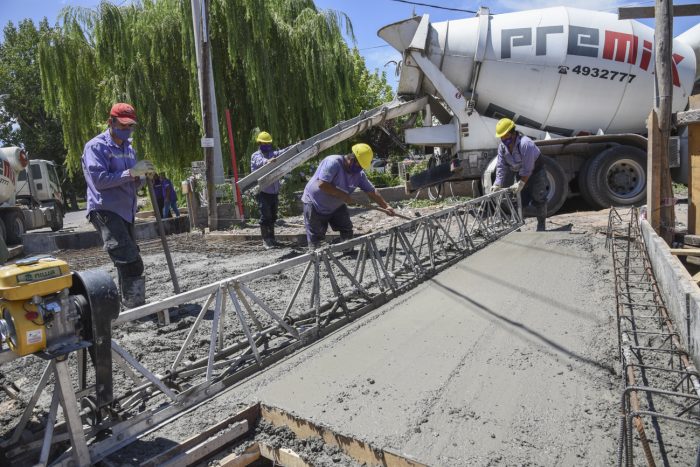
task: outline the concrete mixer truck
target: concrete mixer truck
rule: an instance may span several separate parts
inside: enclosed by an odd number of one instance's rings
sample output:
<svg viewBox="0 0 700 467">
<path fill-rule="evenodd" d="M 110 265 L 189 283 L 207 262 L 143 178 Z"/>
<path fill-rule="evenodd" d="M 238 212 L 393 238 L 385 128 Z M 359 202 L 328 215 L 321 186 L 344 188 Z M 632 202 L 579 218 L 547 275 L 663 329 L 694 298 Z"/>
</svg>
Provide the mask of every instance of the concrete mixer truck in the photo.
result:
<svg viewBox="0 0 700 467">
<path fill-rule="evenodd" d="M 484 190 L 491 186 L 496 154 L 495 124 L 502 116 L 515 120 L 518 130 L 534 138 L 545 158 L 548 177 L 548 213 L 555 213 L 569 196 L 578 192 L 594 207 L 622 206 L 642 203 L 646 192 L 646 154 L 645 121 L 653 105 L 654 85 L 653 29 L 635 20 L 618 20 L 615 14 L 565 7 L 557 7 L 493 15 L 484 7 L 474 18 L 432 23 L 428 15 L 417 16 L 381 28 L 377 34 L 403 55 L 396 101 L 363 113 L 294 146 L 280 156 L 281 163 L 266 166 L 238 182 L 242 189 L 267 185 L 326 148 L 394 117 L 423 110 L 425 126 L 405 129 L 405 143 L 434 148 L 450 161 L 410 178 L 409 190 L 451 179 L 481 179 Z M 696 65 L 700 52 L 700 25 L 673 40 L 673 112 L 685 109 L 696 78 Z M 674 139 L 670 157 L 678 165 L 678 140 Z"/>
<path fill-rule="evenodd" d="M 494 130 L 498 118 L 507 117 L 515 121 L 519 130 L 535 139 L 546 159 L 549 183 L 548 206 L 550 214 L 557 211 L 572 192 L 578 192 L 594 207 L 638 204 L 646 198 L 646 154 L 645 121 L 653 105 L 654 85 L 653 29 L 634 20 L 618 20 L 614 14 L 564 7 L 557 7 L 491 16 L 484 7 L 475 18 L 431 24 L 428 15 L 412 18 L 382 28 L 378 34 L 404 55 L 397 94 L 412 96 L 427 94 L 436 98 L 430 100 L 430 109 L 439 125 L 406 130 L 405 139 L 409 144 L 441 147 L 460 160 L 463 178 L 482 178 L 483 187 L 488 189 L 492 182 L 496 144 Z M 683 110 L 687 105 L 695 80 L 700 27 L 696 27 L 673 41 L 673 112 Z M 678 163 L 678 139 L 671 149 L 672 158 Z"/>
<path fill-rule="evenodd" d="M 25 151 L 17 147 L 0 148 L 0 233 L 9 245 L 21 243 L 21 237 L 27 230 L 31 230 L 48 227 L 55 231 L 63 227 L 63 207 L 60 185 L 53 163 L 45 160 L 34 160 L 30 162 Z"/>
</svg>

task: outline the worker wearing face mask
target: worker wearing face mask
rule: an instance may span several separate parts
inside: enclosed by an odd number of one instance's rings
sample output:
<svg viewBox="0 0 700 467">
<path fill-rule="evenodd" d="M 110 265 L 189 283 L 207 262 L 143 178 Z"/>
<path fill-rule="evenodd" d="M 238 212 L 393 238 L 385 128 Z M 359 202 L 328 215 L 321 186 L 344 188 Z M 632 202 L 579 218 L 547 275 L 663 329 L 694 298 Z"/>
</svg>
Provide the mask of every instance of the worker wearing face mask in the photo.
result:
<svg viewBox="0 0 700 467">
<path fill-rule="evenodd" d="M 537 220 L 537 231 L 544 231 L 547 214 L 547 179 L 544 161 L 538 148 L 530 138 L 515 130 L 515 124 L 511 119 L 503 118 L 496 125 L 496 137 L 500 139 L 498 150 L 496 169 L 496 179 L 490 191 L 496 191 L 503 188 L 505 184 L 515 180 L 509 189 L 516 193 L 522 192 L 522 206 L 527 206 L 531 203 L 535 208 Z"/>
<path fill-rule="evenodd" d="M 325 238 L 326 232 L 329 224 L 333 230 L 340 232 L 341 242 L 353 238 L 353 225 L 349 215 L 347 204 L 354 202 L 350 195 L 356 188 L 360 188 L 372 200 L 387 211 L 390 215 L 394 215 L 394 211 L 377 191 L 367 177 L 364 171 L 370 168 L 373 157 L 373 152 L 369 145 L 361 143 L 352 146 L 352 152 L 345 155 L 330 155 L 323 159 L 312 177 L 306 185 L 302 198 L 305 224 L 308 244 L 310 249 L 317 249 Z"/>
<path fill-rule="evenodd" d="M 137 161 L 135 152 L 129 141 L 137 121 L 135 110 L 130 104 L 118 103 L 111 108 L 107 130 L 90 140 L 85 146 L 81 160 L 84 174 L 87 184 L 87 217 L 101 236 L 104 246 L 117 270 L 122 303 L 127 309 L 145 304 L 145 279 L 143 275 L 144 268 L 134 233 L 135 214 L 137 210 L 137 192 L 144 182 L 146 175 L 155 172 L 153 164 L 146 160 Z"/>
<path fill-rule="evenodd" d="M 264 249 L 269 249 L 280 246 L 275 237 L 275 223 L 277 219 L 279 201 L 280 181 L 276 181 L 271 184 L 262 188 L 256 196 L 260 213 L 260 218 L 259 222 Z M 265 165 L 276 162 L 278 156 L 284 150 L 274 150 L 272 144 L 273 140 L 269 132 L 263 131 L 257 136 L 256 141 L 259 145 L 259 149 L 251 157 L 251 171 L 254 171 Z"/>
</svg>

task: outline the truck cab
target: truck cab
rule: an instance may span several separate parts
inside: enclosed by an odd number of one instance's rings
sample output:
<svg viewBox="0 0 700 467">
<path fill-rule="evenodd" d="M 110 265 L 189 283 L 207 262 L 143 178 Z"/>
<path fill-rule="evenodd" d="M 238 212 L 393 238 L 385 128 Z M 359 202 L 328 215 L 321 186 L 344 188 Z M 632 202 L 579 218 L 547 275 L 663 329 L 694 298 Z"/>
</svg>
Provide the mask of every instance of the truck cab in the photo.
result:
<svg viewBox="0 0 700 467">
<path fill-rule="evenodd" d="M 60 182 L 55 164 L 49 160 L 30 160 L 29 167 L 35 190 L 30 190 L 29 180 L 27 176 L 27 168 L 18 173 L 15 193 L 18 201 L 31 199 L 30 193 L 34 192 L 34 198 L 43 205 L 56 203 L 62 207 L 64 203 Z"/>
</svg>

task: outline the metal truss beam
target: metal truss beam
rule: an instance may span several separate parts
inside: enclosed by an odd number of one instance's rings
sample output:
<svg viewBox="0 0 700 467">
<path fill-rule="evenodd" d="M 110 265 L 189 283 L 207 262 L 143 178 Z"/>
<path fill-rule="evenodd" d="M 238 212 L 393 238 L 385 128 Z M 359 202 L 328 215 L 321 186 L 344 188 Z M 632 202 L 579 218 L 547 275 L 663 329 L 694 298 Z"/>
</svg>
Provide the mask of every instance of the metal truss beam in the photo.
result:
<svg viewBox="0 0 700 467">
<path fill-rule="evenodd" d="M 349 323 L 487 245 L 522 226 L 518 198 L 503 190 L 404 223 L 386 230 L 370 234 L 232 277 L 122 313 L 114 323 L 116 327 L 184 304 L 200 306 L 195 320 L 181 344 L 179 352 L 168 361 L 165 356 L 156 369 L 140 362 L 125 346 L 113 339 L 112 352 L 116 364 L 115 379 L 120 389 L 111 417 L 86 429 L 91 462 L 96 462 L 234 384 Z M 11 440 L 1 446 L 11 459 L 52 443 L 36 434 L 30 436 L 15 432 Z M 210 339 L 206 349 L 192 346 L 197 337 Z M 64 431 L 60 423 L 53 432 L 55 442 Z M 86 421 L 100 419 L 83 410 L 82 415 Z M 104 439 L 95 439 L 108 428 L 112 435 Z M 46 385 L 45 376 L 38 384 Z"/>
</svg>

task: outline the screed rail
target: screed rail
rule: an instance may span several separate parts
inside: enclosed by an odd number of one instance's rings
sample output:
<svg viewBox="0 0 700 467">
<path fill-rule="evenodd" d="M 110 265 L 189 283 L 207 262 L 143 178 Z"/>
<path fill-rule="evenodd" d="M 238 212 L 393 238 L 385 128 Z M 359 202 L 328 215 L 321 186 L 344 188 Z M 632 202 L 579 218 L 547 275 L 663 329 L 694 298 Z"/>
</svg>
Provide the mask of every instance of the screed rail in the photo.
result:
<svg viewBox="0 0 700 467">
<path fill-rule="evenodd" d="M 622 370 L 622 388 L 620 414 L 620 433 L 618 443 L 618 465 L 635 466 L 635 446 L 640 446 L 647 466 L 672 464 L 669 454 L 670 448 L 664 440 L 664 432 L 675 424 L 700 428 L 698 406 L 700 402 L 700 382 L 697 371 L 691 362 L 679 335 L 675 330 L 653 272 L 639 224 L 639 212 L 635 208 L 622 214 L 613 207 L 609 214 L 607 243 L 612 253 L 615 283 L 619 353 Z"/>
<path fill-rule="evenodd" d="M 97 462 L 143 435 L 167 423 L 175 417 L 247 377 L 370 311 L 522 225 L 517 198 L 503 190 L 404 223 L 398 226 L 305 254 L 124 312 L 113 323 L 115 328 L 181 305 L 188 307 L 196 317 L 174 358 L 163 357 L 157 368 L 141 363 L 137 357 L 139 349 L 130 349 L 116 339 L 112 339 L 115 399 L 108 411 L 97 411 L 87 395 L 93 390 L 94 373 L 83 351 L 71 356 L 70 362 L 78 367 L 78 400 L 82 405 L 81 417 L 89 427 L 84 431 L 90 462 Z M 69 439 L 68 427 L 62 422 L 38 432 L 25 429 L 43 390 L 55 391 L 47 368 L 28 402 L 24 415 L 10 438 L 0 445 L 9 462 L 36 462 L 37 451 L 49 452 L 52 445 Z M 66 464 L 81 459 L 71 458 L 72 449 L 55 462 Z M 11 361 L 14 355 L 4 351 L 0 356 L 0 363 Z M 230 320 L 236 331 L 225 331 L 224 323 Z M 50 420 L 55 420 L 57 407 L 53 405 Z M 209 345 L 194 347 L 195 340 Z"/>
</svg>

